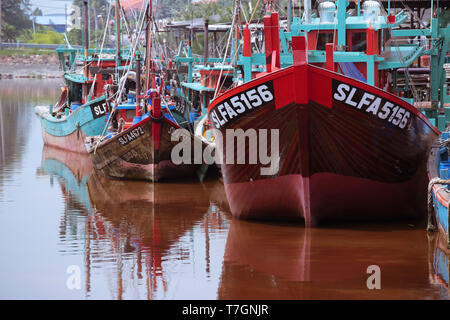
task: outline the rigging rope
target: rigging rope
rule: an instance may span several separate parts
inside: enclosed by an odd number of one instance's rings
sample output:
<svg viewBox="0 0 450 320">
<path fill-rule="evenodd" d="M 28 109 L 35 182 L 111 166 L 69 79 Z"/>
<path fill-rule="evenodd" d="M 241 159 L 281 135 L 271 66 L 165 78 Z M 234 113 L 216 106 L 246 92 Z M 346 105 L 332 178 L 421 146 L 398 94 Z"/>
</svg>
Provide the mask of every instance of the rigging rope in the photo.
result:
<svg viewBox="0 0 450 320">
<path fill-rule="evenodd" d="M 436 185 L 443 185 L 450 184 L 450 179 L 442 179 L 439 177 L 435 177 L 429 181 L 428 187 L 427 208 L 428 217 L 427 232 L 431 232 L 435 231 L 435 227 L 433 223 L 433 214 L 434 210 L 433 199 L 433 187 Z M 449 214 L 450 212 L 450 203 L 447 207 L 447 214 Z M 439 188 L 436 192 L 436 194 L 439 190 Z M 441 187 L 444 188 L 446 187 Z"/>
<path fill-rule="evenodd" d="M 129 58 L 129 63 L 126 68 L 126 71 L 119 81 L 119 87 L 117 91 L 111 98 L 112 99 L 115 97 L 117 100 L 113 106 L 113 110 L 111 111 L 110 116 L 105 126 L 101 135 L 103 137 L 97 141 L 95 146 L 94 153 L 95 153 L 99 144 L 105 136 L 105 133 L 114 114 L 118 105 L 119 105 L 122 94 L 130 69 L 132 65 L 136 49 L 139 42 L 143 27 L 145 18 L 145 14 L 146 10 L 142 10 L 140 19 L 141 19 L 138 35 L 135 40 L 132 44 L 132 49 L 129 56 L 127 62 Z M 143 3 L 143 9 L 146 8 L 148 4 L 148 0 Z M 123 82 L 122 79 L 126 79 Z M 144 6 L 145 3 L 145 7 Z"/>
<path fill-rule="evenodd" d="M 419 100 L 418 94 L 414 84 L 412 81 L 412 78 L 409 72 L 408 65 L 407 67 L 405 61 L 404 57 L 401 52 L 398 45 L 395 44 L 395 42 L 394 42 L 394 46 L 396 50 L 398 56 L 402 65 L 405 70 L 405 76 L 410 80 L 411 90 L 413 97 L 416 102 L 420 101 Z M 393 43 L 392 38 L 393 31 L 391 25 L 388 21 L 388 15 L 385 9 L 381 5 L 381 11 L 384 17 L 388 27 L 388 29 L 390 36 L 390 42 Z"/>
<path fill-rule="evenodd" d="M 237 15 L 237 11 L 238 7 L 237 3 L 241 1 L 240 0 L 236 0 L 236 2 L 234 10 L 235 14 L 233 16 L 232 25 L 231 23 L 230 31 L 224 56 L 220 70 L 218 81 L 216 87 L 213 98 L 216 98 L 219 91 L 219 87 L 221 78 L 223 71 L 223 66 L 225 63 L 226 58 L 231 40 L 233 32 L 234 31 L 232 31 L 235 24 L 235 22 Z"/>
</svg>

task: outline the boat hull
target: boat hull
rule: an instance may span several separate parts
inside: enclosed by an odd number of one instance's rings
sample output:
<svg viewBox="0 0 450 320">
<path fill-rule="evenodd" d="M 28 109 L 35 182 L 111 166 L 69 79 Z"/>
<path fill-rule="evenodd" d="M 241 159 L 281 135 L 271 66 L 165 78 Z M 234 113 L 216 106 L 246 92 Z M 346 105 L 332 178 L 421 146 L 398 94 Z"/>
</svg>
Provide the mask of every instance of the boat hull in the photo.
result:
<svg viewBox="0 0 450 320">
<path fill-rule="evenodd" d="M 242 218 L 281 219 L 304 219 L 307 226 L 313 226 L 325 221 L 415 218 L 423 214 L 426 207 L 426 154 L 437 135 L 437 131 L 422 114 L 401 99 L 366 84 L 307 64 L 279 70 L 247 83 L 228 92 L 214 101 L 208 110 L 210 120 L 224 137 L 228 129 L 260 132 L 264 130 L 271 133 L 269 139 L 278 139 L 278 154 L 269 147 L 267 154 L 278 155 L 275 172 L 263 175 L 261 169 L 269 167 L 260 161 L 255 164 L 248 164 L 251 153 L 260 154 L 261 150 L 252 150 L 253 146 L 260 146 L 264 137 L 259 134 L 246 150 L 246 164 L 231 163 L 225 156 L 221 164 L 226 192 L 233 215 Z M 233 116 L 233 112 L 220 106 L 236 104 L 237 96 L 244 105 L 251 99 L 260 105 Z M 223 137 L 216 142 L 217 148 L 224 150 L 234 149 L 235 155 L 239 152 L 238 145 Z M 404 117 L 390 123 L 389 118 L 395 110 Z M 259 99 L 254 97 L 259 91 Z M 266 141 L 267 146 L 274 141 Z"/>
<path fill-rule="evenodd" d="M 95 148 L 95 141 L 89 152 L 94 164 L 94 167 L 105 175 L 113 178 L 138 180 L 159 181 L 165 179 L 172 179 L 193 176 L 201 164 L 195 164 L 193 160 L 189 163 L 176 164 L 171 160 L 172 152 L 172 148 L 180 142 L 171 140 L 171 135 L 173 131 L 179 128 L 176 124 L 165 118 L 157 123 L 150 118 L 146 118 L 135 125 L 109 139 L 100 142 Z M 153 137 L 153 131 L 155 124 L 158 125 L 159 135 L 158 147 L 155 147 L 155 143 Z M 193 151 L 194 138 L 191 134 L 191 146 Z"/>
<path fill-rule="evenodd" d="M 49 106 L 39 106 L 35 108 L 35 113 L 39 116 L 42 129 L 42 135 L 45 146 L 46 145 L 74 152 L 87 154 L 85 143 L 86 137 L 101 135 L 106 125 L 104 113 L 100 114 L 96 114 L 90 106 L 81 107 L 74 112 L 68 115 L 64 115 L 59 118 L 54 117 L 49 114 Z"/>
</svg>

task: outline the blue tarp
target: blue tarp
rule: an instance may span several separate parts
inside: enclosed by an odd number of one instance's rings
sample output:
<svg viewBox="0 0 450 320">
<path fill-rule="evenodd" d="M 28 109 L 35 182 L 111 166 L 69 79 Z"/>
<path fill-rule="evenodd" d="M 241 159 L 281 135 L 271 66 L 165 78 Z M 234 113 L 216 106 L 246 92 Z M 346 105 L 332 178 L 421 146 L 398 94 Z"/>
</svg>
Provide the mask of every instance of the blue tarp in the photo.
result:
<svg viewBox="0 0 450 320">
<path fill-rule="evenodd" d="M 340 68 L 344 75 L 345 75 L 352 78 L 366 83 L 367 81 L 361 73 L 353 62 L 340 62 L 339 64 Z"/>
</svg>

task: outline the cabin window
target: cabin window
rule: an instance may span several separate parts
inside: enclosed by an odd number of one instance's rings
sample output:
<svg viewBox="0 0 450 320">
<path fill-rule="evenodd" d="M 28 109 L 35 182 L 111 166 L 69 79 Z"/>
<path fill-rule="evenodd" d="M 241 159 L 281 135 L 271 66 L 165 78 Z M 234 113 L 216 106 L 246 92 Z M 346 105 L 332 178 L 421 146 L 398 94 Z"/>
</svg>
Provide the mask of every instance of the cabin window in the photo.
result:
<svg viewBox="0 0 450 320">
<path fill-rule="evenodd" d="M 230 76 L 225 76 L 227 77 L 223 77 L 222 80 L 223 82 L 222 89 L 226 90 L 232 87 L 233 83 L 233 78 Z"/>
<path fill-rule="evenodd" d="M 333 43 L 333 33 L 323 32 L 318 34 L 316 49 L 317 50 L 326 50 L 326 44 L 329 43 Z"/>
<path fill-rule="evenodd" d="M 127 94 L 131 91 L 135 92 L 136 88 L 136 81 L 133 79 L 127 79 L 126 82 L 125 87 L 127 91 L 126 92 Z"/>
<path fill-rule="evenodd" d="M 366 52 L 367 45 L 366 36 L 366 32 L 358 32 L 352 34 L 352 51 L 361 52 Z"/>
<path fill-rule="evenodd" d="M 77 83 L 72 83 L 73 87 L 73 90 L 69 90 L 69 101 L 75 103 L 81 103 L 82 101 L 82 85 Z"/>
</svg>

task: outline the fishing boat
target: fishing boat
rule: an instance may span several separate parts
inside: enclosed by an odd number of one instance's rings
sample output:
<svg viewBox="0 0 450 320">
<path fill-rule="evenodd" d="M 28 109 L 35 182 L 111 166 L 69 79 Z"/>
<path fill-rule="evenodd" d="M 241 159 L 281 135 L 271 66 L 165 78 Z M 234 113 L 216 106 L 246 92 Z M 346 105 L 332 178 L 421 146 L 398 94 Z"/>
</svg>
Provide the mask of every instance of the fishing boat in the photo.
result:
<svg viewBox="0 0 450 320">
<path fill-rule="evenodd" d="M 449 132 L 445 131 L 433 145 L 429 153 L 428 163 L 427 166 L 429 178 L 428 197 L 428 230 L 433 231 L 437 229 L 439 235 L 437 240 L 448 254 L 450 251 L 449 224 L 450 189 L 449 188 L 450 179 L 449 174 L 450 163 L 448 147 L 450 140 Z"/>
<path fill-rule="evenodd" d="M 84 41 L 84 52 L 80 53 L 69 44 L 69 48 L 58 48 L 57 52 L 64 74 L 65 85 L 62 89 L 61 96 L 55 105 L 35 106 L 35 112 L 40 118 L 44 143 L 48 145 L 75 152 L 86 153 L 85 141 L 86 137 L 98 135 L 104 132 L 106 112 L 106 100 L 103 87 L 113 84 L 114 73 L 125 66 L 128 60 L 128 50 L 123 51 L 118 60 L 116 51 L 109 49 L 89 49 L 89 41 Z M 83 1 L 84 11 L 84 39 L 89 39 L 88 24 L 88 1 Z"/>
<path fill-rule="evenodd" d="M 291 36 L 293 65 L 282 68 L 280 61 L 280 46 L 278 14 L 272 13 L 264 18 L 266 58 L 266 72 L 239 86 L 229 90 L 212 101 L 208 108 L 208 117 L 216 130 L 216 147 L 238 157 L 242 147 L 225 137 L 227 129 L 248 133 L 244 138 L 245 164 L 236 164 L 234 158 L 223 157 L 221 167 L 226 191 L 232 214 L 241 218 L 272 219 L 304 219 L 306 226 L 315 226 L 324 221 L 360 220 L 411 218 L 419 216 L 425 207 L 424 192 L 427 181 L 426 170 L 426 155 L 439 132 L 422 113 L 403 99 L 362 81 L 308 63 L 308 51 L 305 38 L 301 36 Z M 272 145 L 266 151 L 266 157 L 272 155 L 269 167 L 261 161 L 261 150 L 259 154 L 259 161 L 254 161 L 263 145 Z M 257 134 L 264 130 L 270 132 L 271 144 Z M 244 52 L 249 52 L 247 41 L 244 37 Z M 334 65 L 328 59 L 328 65 Z M 250 141 L 245 147 L 246 139 Z"/>
<path fill-rule="evenodd" d="M 177 123 L 173 122 L 162 114 L 158 117 L 150 116 L 121 132 L 108 138 L 96 137 L 91 137 L 89 153 L 96 169 L 102 172 L 109 177 L 127 179 L 147 180 L 156 182 L 165 179 L 173 179 L 183 177 L 194 177 L 197 169 L 201 168 L 202 162 L 195 163 L 194 154 L 192 153 L 190 164 L 175 164 L 172 160 L 172 150 L 180 142 L 172 140 L 171 134 L 176 130 L 181 128 Z M 202 141 L 196 139 L 192 139 L 190 144 L 193 151 L 195 147 L 195 140 L 203 147 Z M 157 110 L 156 105 L 160 103 L 158 99 L 154 99 L 153 110 Z"/>
<path fill-rule="evenodd" d="M 172 150 L 181 142 L 173 138 L 174 133 L 182 127 L 176 122 L 174 115 L 170 117 L 170 110 L 166 104 L 165 113 L 161 107 L 161 93 L 164 86 L 161 76 L 158 90 L 156 80 L 155 65 L 152 60 L 152 0 L 146 7 L 146 14 L 142 18 L 146 20 L 146 57 L 145 61 L 147 98 L 149 103 L 140 99 L 141 95 L 140 83 L 141 63 L 139 58 L 136 62 L 136 102 L 134 107 L 136 114 L 130 127 L 126 120 L 119 128 L 107 131 L 105 135 L 88 138 L 88 149 L 96 169 L 100 171 L 107 176 L 115 178 L 157 181 L 164 179 L 171 179 L 195 175 L 196 171 L 204 164 L 203 159 L 197 161 L 194 157 L 194 152 L 189 156 L 189 161 L 180 164 L 173 161 Z M 184 130 L 183 134 L 187 135 L 186 139 L 190 139 L 191 151 L 199 145 L 202 150 L 208 147 L 206 143 L 193 136 L 192 132 Z M 119 88 L 118 98 L 114 102 L 108 121 L 120 121 L 118 113 L 120 106 L 121 92 Z M 116 9 L 121 5 L 116 0 Z M 142 113 L 143 108 L 149 111 Z M 141 38 L 137 36 L 136 43 Z"/>
<path fill-rule="evenodd" d="M 98 135 L 102 133 L 105 126 L 106 108 L 105 104 L 106 102 L 105 97 L 102 92 L 95 92 L 91 95 L 83 97 L 80 89 L 83 87 L 95 87 L 100 88 L 109 83 L 110 79 L 106 80 L 102 80 L 102 74 L 98 73 L 98 79 L 92 72 L 88 78 L 66 72 L 65 77 L 67 85 L 62 88 L 61 96 L 55 106 L 35 106 L 35 112 L 39 117 L 41 122 L 43 139 L 45 144 L 74 152 L 87 153 L 85 145 L 85 141 L 86 137 Z M 107 66 L 115 63 L 106 59 L 100 63 L 101 68 L 110 68 Z"/>
</svg>

